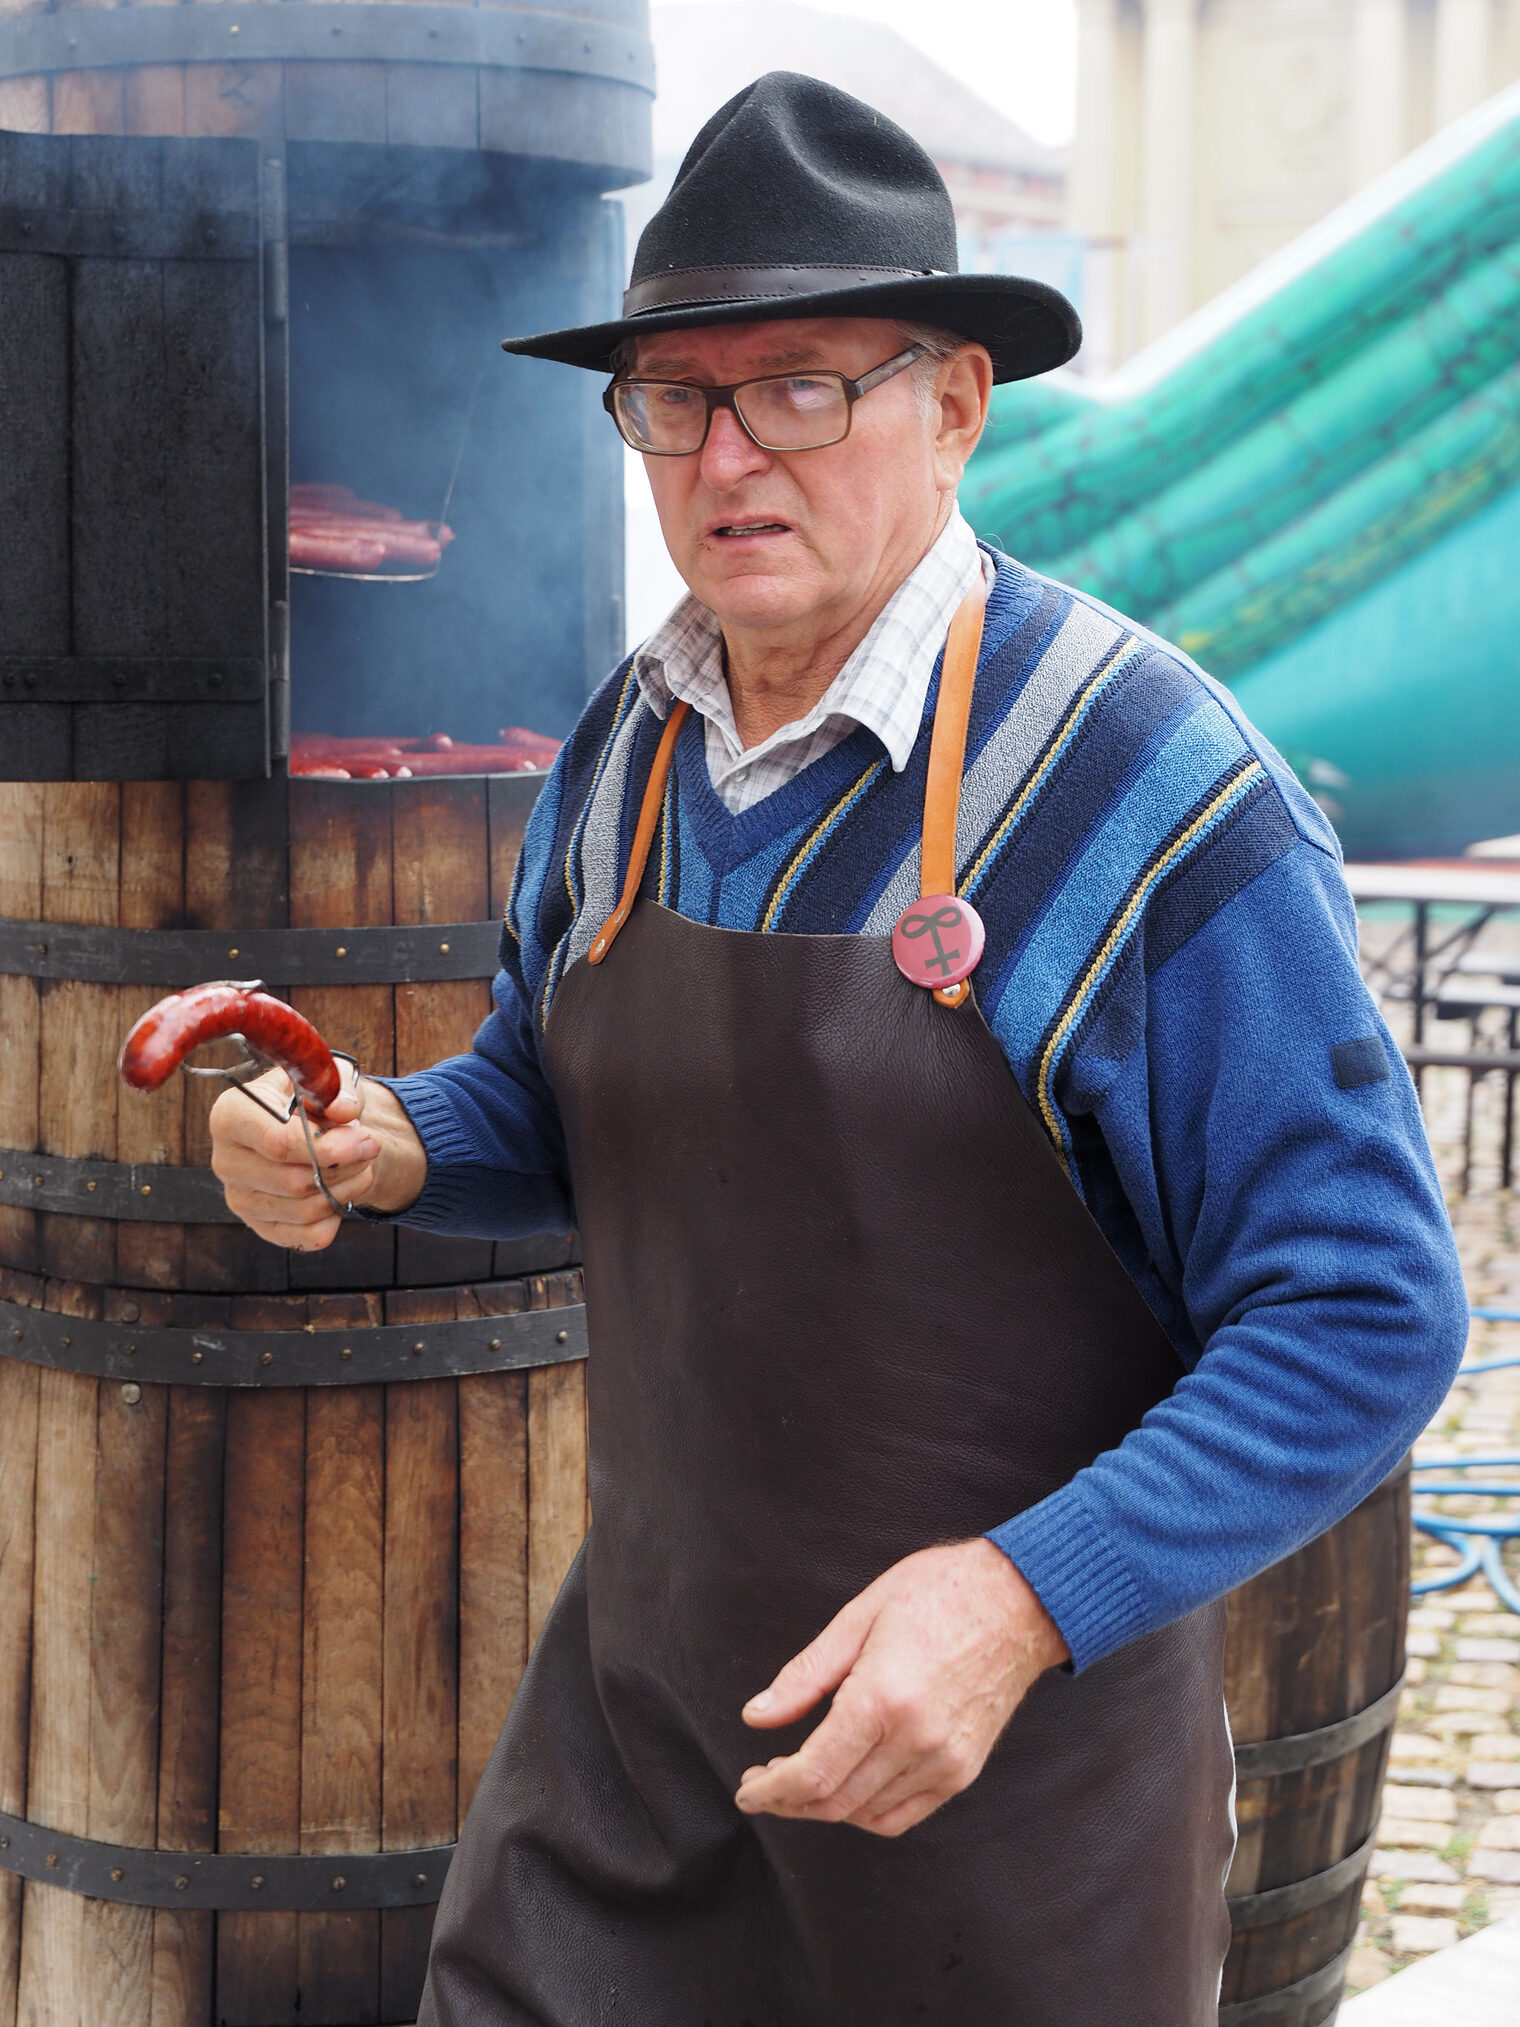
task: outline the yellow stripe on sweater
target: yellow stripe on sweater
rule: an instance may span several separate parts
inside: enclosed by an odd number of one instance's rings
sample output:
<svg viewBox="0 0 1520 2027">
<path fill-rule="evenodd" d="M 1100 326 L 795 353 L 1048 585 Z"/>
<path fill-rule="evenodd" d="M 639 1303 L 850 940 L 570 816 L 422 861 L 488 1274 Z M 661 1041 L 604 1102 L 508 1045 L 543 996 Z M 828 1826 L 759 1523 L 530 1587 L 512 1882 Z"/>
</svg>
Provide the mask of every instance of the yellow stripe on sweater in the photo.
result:
<svg viewBox="0 0 1520 2027">
<path fill-rule="evenodd" d="M 841 797 L 803 842 L 787 866 L 761 924 L 761 933 L 770 932 L 776 916 L 786 899 L 790 886 L 807 858 L 852 801 L 883 766 L 883 761 L 877 759 Z"/>
<path fill-rule="evenodd" d="M 1063 1042 L 1081 1014 L 1111 956 L 1159 879 L 1207 826 L 1254 781 L 1265 774 L 1261 763 L 1253 759 L 1153 861 L 1143 874 L 1124 909 L 1081 978 L 1040 1059 L 1037 1093 L 1041 1115 L 1057 1152 L 1070 1173 L 1061 1128 L 1051 1092 L 1054 1061 Z"/>
<path fill-rule="evenodd" d="M 1109 660 L 1078 696 L 1069 709 L 1056 734 L 1048 743 L 1043 759 L 1029 778 L 984 848 L 956 888 L 963 898 L 969 894 L 974 883 L 1062 753 L 1072 730 L 1099 691 L 1116 675 L 1127 650 L 1135 644 L 1135 636 L 1126 636 L 1115 649 Z"/>
</svg>

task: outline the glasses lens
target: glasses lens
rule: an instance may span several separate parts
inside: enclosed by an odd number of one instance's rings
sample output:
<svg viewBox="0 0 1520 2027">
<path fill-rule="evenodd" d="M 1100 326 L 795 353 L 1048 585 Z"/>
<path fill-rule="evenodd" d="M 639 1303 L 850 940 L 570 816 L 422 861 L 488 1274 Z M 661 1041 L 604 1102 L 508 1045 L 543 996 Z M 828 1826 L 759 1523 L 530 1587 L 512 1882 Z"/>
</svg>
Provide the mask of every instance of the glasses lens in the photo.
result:
<svg viewBox="0 0 1520 2027">
<path fill-rule="evenodd" d="M 614 389 L 614 412 L 621 433 L 634 448 L 658 454 L 686 454 L 700 447 L 705 429 L 706 403 L 700 390 L 680 383 L 647 382 L 617 384 Z"/>
<path fill-rule="evenodd" d="M 761 378 L 736 389 L 735 401 L 745 425 L 762 445 L 773 450 L 797 450 L 823 446 L 841 439 L 848 427 L 848 403 L 841 377 L 832 373 Z"/>
</svg>

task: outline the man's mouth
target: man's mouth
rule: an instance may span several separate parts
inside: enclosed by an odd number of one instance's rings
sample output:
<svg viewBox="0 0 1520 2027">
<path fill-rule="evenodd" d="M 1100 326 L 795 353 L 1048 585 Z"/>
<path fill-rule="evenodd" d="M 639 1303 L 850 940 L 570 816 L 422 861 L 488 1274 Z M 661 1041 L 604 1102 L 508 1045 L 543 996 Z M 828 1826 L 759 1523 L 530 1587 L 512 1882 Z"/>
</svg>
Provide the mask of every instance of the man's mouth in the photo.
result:
<svg viewBox="0 0 1520 2027">
<path fill-rule="evenodd" d="M 778 534 L 790 532 L 787 524 L 774 521 L 757 520 L 737 523 L 718 524 L 712 531 L 714 536 L 725 539 Z"/>
</svg>

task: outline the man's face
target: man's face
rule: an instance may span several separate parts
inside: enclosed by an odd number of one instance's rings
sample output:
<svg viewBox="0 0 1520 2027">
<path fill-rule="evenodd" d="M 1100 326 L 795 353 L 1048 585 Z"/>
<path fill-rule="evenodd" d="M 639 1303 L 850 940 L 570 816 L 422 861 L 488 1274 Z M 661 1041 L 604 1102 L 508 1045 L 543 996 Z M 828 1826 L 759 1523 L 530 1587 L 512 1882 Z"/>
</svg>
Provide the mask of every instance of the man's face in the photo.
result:
<svg viewBox="0 0 1520 2027">
<path fill-rule="evenodd" d="M 937 531 L 944 490 L 935 446 L 942 427 L 938 408 L 930 414 L 910 369 L 869 390 L 854 406 L 849 434 L 837 444 L 801 452 L 769 452 L 753 444 L 730 409 L 716 410 L 704 448 L 687 456 L 644 458 L 667 549 L 691 591 L 728 629 L 827 632 L 915 566 Z M 634 376 L 719 386 L 792 370 L 831 369 L 857 379 L 906 348 L 897 325 L 876 319 L 813 319 L 700 328 L 652 335 L 640 341 Z"/>
</svg>

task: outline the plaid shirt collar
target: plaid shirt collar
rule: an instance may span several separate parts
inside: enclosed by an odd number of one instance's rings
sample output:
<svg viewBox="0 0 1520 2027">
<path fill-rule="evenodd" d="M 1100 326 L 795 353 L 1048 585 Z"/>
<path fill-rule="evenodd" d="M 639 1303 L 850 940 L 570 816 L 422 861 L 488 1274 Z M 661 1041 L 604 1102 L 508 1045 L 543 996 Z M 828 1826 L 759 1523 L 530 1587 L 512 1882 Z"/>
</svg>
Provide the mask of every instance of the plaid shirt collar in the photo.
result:
<svg viewBox="0 0 1520 2027">
<path fill-rule="evenodd" d="M 893 595 L 822 697 L 806 716 L 781 727 L 758 745 L 744 750 L 737 734 L 723 665 L 721 632 L 711 611 L 687 594 L 634 655 L 634 673 L 648 707 L 663 720 L 673 697 L 687 702 L 703 718 L 708 769 L 715 790 L 733 814 L 750 807 L 862 725 L 880 737 L 896 772 L 905 767 L 920 729 L 929 682 L 953 615 L 983 562 L 970 527 L 957 510 L 929 551 Z"/>
</svg>

